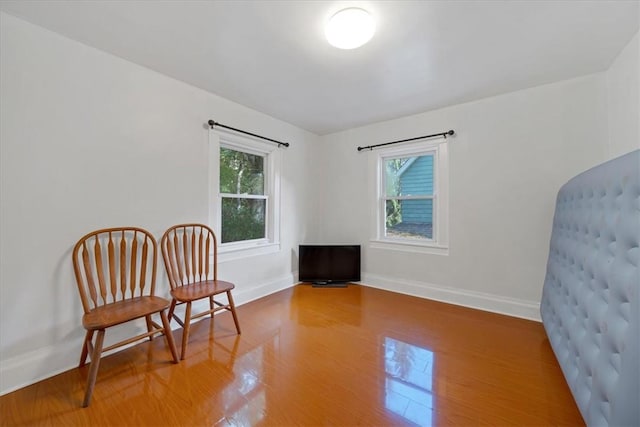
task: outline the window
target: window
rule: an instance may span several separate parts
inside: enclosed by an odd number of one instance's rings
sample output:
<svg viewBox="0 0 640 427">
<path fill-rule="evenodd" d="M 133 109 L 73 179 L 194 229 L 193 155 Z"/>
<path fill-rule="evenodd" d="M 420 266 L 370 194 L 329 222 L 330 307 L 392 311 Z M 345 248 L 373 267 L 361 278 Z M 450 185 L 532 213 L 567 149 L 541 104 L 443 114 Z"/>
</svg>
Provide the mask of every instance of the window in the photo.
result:
<svg viewBox="0 0 640 427">
<path fill-rule="evenodd" d="M 373 247 L 446 254 L 448 245 L 448 164 L 446 143 L 423 143 L 377 151 L 375 172 L 377 176 L 376 209 L 376 220 Z"/>
<path fill-rule="evenodd" d="M 250 138 L 217 130 L 211 132 L 210 160 L 211 166 L 210 182 L 212 182 L 211 221 L 218 237 L 220 261 L 271 252 L 279 251 L 279 207 L 280 153 L 275 145 L 261 142 Z"/>
<path fill-rule="evenodd" d="M 433 211 L 434 197 L 433 193 L 434 179 L 434 152 L 408 157 L 393 157 L 383 158 L 384 184 L 385 191 L 384 200 L 384 233 L 385 237 L 421 240 L 433 240 Z"/>
<path fill-rule="evenodd" d="M 265 193 L 265 181 L 264 177 L 265 165 L 265 156 L 253 154 L 221 146 L 220 151 L 220 181 L 221 213 L 221 244 L 249 240 L 262 239 L 266 238 L 266 217 L 268 197 Z"/>
</svg>

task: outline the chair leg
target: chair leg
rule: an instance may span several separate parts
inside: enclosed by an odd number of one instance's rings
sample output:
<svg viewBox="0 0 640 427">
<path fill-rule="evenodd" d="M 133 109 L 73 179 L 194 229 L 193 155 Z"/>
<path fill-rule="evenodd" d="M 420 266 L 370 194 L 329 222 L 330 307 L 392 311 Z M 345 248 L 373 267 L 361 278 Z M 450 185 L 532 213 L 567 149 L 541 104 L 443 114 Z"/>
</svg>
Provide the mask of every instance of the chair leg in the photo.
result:
<svg viewBox="0 0 640 427">
<path fill-rule="evenodd" d="M 176 308 L 176 300 L 174 299 L 172 299 L 168 315 L 168 321 L 170 322 L 173 320 L 175 308 Z"/>
<path fill-rule="evenodd" d="M 214 314 L 213 310 L 215 305 L 214 301 L 214 297 L 213 296 L 209 296 L 210 310 L 212 310 L 211 314 L 210 312 L 211 320 L 212 318 L 213 320 L 215 312 Z"/>
<path fill-rule="evenodd" d="M 79 367 L 81 367 L 85 365 L 88 354 L 89 348 L 89 344 L 91 341 L 93 337 L 94 331 L 92 330 L 87 330 L 81 353 Z"/>
<path fill-rule="evenodd" d="M 191 317 L 191 303 L 190 301 L 186 303 L 186 311 L 185 315 L 183 333 L 181 351 L 181 355 L 180 359 L 184 361 L 186 354 L 186 349 L 189 336 L 190 325 Z"/>
<path fill-rule="evenodd" d="M 83 405 L 81 406 L 85 407 L 89 406 L 91 399 L 97 376 L 101 355 L 104 340 L 105 330 L 101 329 L 102 330 L 98 330 L 98 334 L 91 357 L 90 369 L 89 373 Z"/>
<path fill-rule="evenodd" d="M 239 323 L 234 303 L 233 298 L 231 294 L 231 291 L 226 291 L 230 308 L 238 334 L 241 334 L 240 326 Z"/>
<path fill-rule="evenodd" d="M 174 362 L 177 363 L 179 362 L 172 331 L 170 327 L 170 323 L 164 310 L 163 309 L 160 313 L 161 318 L 164 330 L 165 339 L 173 357 Z"/>
<path fill-rule="evenodd" d="M 153 325 L 151 317 L 151 315 L 148 315 L 144 318 L 146 319 L 147 331 L 150 332 L 153 330 Z M 152 341 L 154 337 L 153 335 L 150 335 L 149 338 L 150 341 Z"/>
</svg>

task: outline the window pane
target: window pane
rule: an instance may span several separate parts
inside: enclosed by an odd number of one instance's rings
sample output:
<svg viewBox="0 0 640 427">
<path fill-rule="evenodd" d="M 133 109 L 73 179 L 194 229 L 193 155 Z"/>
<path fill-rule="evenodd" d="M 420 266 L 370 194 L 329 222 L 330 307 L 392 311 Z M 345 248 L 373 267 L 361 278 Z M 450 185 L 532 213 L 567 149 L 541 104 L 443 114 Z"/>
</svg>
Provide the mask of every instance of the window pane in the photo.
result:
<svg viewBox="0 0 640 427">
<path fill-rule="evenodd" d="M 422 156 L 385 159 L 384 162 L 385 171 L 386 193 L 388 197 L 419 195 L 433 195 L 434 173 L 434 155 L 424 155 Z"/>
<path fill-rule="evenodd" d="M 433 239 L 433 199 L 403 200 L 393 200 L 386 200 L 385 225 L 385 233 L 386 237 L 416 239 Z"/>
<path fill-rule="evenodd" d="M 220 149 L 220 193 L 241 194 L 264 195 L 264 157 L 222 147 Z"/>
<path fill-rule="evenodd" d="M 260 239 L 266 237 L 265 225 L 266 199 L 250 199 L 228 198 L 222 198 L 222 243 L 234 242 L 246 240 Z"/>
</svg>

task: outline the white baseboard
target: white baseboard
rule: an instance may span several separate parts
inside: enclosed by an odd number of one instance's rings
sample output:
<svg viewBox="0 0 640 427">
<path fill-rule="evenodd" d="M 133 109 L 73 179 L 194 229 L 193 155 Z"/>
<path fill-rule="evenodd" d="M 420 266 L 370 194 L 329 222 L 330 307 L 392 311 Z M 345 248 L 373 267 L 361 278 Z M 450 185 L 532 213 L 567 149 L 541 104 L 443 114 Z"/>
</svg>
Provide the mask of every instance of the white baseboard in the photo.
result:
<svg viewBox="0 0 640 427">
<path fill-rule="evenodd" d="M 0 396 L 27 386 L 39 381 L 53 376 L 73 368 L 77 366 L 80 354 L 82 339 L 76 339 L 72 340 L 68 340 L 63 343 L 43 347 L 21 355 L 4 360 L 0 362 Z"/>
<path fill-rule="evenodd" d="M 0 396 L 77 367 L 84 335 L 48 346 L 4 360 L 0 361 Z M 293 286 L 295 276 L 290 274 L 270 282 L 260 284 L 249 289 L 241 289 L 237 287 L 233 294 L 235 305 L 239 306 L 254 300 Z M 130 328 L 113 331 L 107 338 L 113 343 L 121 337 L 137 333 Z M 181 328 L 177 322 L 171 322 L 172 329 Z M 116 350 L 120 351 L 139 343 L 137 342 Z M 202 308 L 208 309 L 208 301 L 204 301 Z M 143 326 L 134 326 L 139 329 L 139 333 L 143 331 Z M 194 310 L 199 309 L 194 304 Z"/>
<path fill-rule="evenodd" d="M 287 275 L 275 280 L 255 286 L 249 289 L 239 289 L 237 286 L 233 294 L 236 305 L 242 305 L 249 302 L 291 287 L 298 282 L 295 274 L 287 274 Z"/>
<path fill-rule="evenodd" d="M 541 321 L 539 309 L 540 303 L 499 296 L 491 294 L 453 288 L 434 285 L 429 283 L 421 282 L 400 280 L 388 277 L 364 273 L 361 281 L 363 285 L 419 297 L 458 305 L 535 321 Z"/>
</svg>

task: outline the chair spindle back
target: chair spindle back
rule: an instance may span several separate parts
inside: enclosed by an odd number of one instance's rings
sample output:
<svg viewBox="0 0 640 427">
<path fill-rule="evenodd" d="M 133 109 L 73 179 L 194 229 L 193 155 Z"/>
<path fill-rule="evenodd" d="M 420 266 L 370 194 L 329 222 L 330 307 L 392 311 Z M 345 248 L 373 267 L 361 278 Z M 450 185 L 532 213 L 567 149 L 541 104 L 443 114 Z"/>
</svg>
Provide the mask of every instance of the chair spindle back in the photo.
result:
<svg viewBox="0 0 640 427">
<path fill-rule="evenodd" d="M 134 227 L 121 227 L 98 230 L 86 235 L 78 241 L 73 250 L 73 263 L 75 276 L 85 313 L 99 306 L 140 296 L 155 294 L 155 287 L 157 260 L 157 244 L 153 236 L 146 230 Z"/>
<path fill-rule="evenodd" d="M 210 280 L 217 280 L 217 239 L 212 229 L 202 224 L 181 224 L 169 228 L 164 234 L 161 241 L 161 249 L 170 284 L 172 289 L 192 283 Z"/>
</svg>

